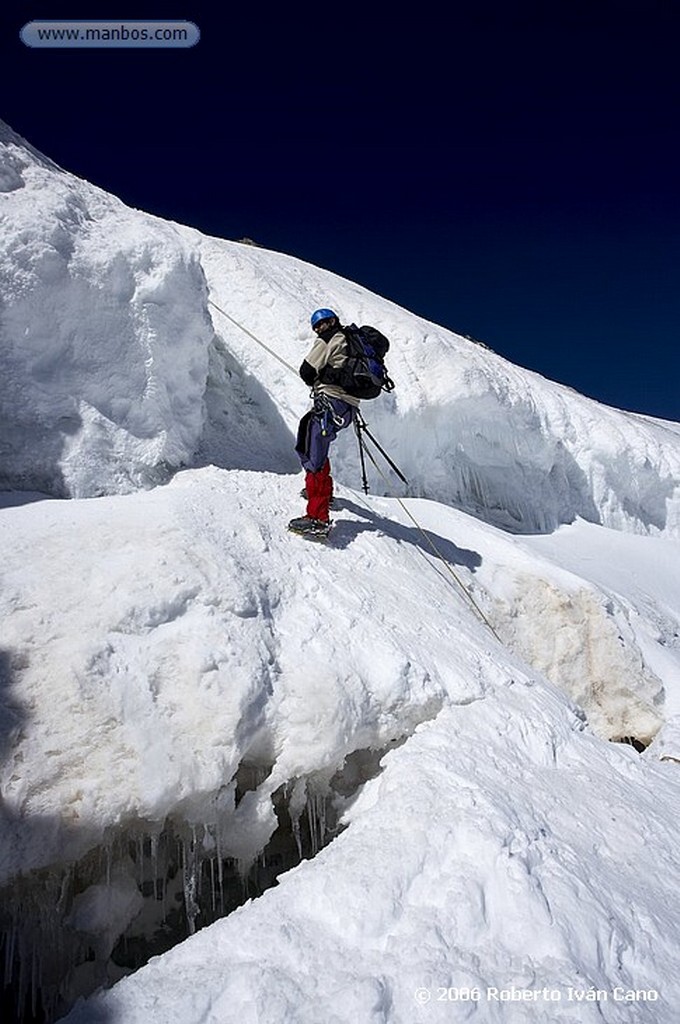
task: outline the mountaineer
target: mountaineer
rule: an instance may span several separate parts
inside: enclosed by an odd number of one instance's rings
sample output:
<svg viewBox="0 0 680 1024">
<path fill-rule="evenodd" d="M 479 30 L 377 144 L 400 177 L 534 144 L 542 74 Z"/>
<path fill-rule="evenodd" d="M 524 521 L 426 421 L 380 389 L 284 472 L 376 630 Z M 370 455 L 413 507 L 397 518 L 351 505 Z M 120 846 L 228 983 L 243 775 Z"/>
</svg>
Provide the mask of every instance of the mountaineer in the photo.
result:
<svg viewBox="0 0 680 1024">
<path fill-rule="evenodd" d="M 333 493 L 333 483 L 328 455 L 330 447 L 338 432 L 352 423 L 360 402 L 359 398 L 348 393 L 340 384 L 349 354 L 347 339 L 336 312 L 327 308 L 315 310 L 311 317 L 311 325 L 317 337 L 301 365 L 299 373 L 303 381 L 312 388 L 313 408 L 301 418 L 297 434 L 296 452 L 306 473 L 305 484 L 307 507 L 305 516 L 291 520 L 287 528 L 294 532 L 320 539 L 327 537 L 330 527 L 329 511 Z"/>
</svg>

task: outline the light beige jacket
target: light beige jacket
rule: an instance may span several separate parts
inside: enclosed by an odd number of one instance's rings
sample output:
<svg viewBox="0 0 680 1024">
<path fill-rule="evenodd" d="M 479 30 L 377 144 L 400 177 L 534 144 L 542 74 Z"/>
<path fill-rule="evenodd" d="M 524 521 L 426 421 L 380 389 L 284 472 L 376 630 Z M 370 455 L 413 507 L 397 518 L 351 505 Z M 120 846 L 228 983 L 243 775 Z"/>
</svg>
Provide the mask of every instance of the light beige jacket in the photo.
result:
<svg viewBox="0 0 680 1024">
<path fill-rule="evenodd" d="M 339 330 L 335 332 L 327 342 L 320 338 L 316 340 L 305 359 L 318 373 L 327 365 L 337 369 L 341 368 L 347 356 L 347 343 L 343 332 Z M 355 407 L 359 407 L 360 399 L 349 395 L 341 387 L 331 384 L 325 384 L 317 380 L 313 386 L 314 392 L 326 394 L 340 399 Z"/>
</svg>

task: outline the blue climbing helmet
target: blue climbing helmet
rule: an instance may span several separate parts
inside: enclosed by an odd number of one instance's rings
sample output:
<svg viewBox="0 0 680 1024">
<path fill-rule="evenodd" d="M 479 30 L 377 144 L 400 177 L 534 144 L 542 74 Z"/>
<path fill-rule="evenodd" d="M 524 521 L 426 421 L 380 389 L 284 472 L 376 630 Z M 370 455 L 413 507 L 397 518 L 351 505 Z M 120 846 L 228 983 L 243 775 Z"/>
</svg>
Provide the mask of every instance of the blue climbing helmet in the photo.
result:
<svg viewBox="0 0 680 1024">
<path fill-rule="evenodd" d="M 322 308 L 314 311 L 312 314 L 310 320 L 312 328 L 321 321 L 333 318 L 337 319 L 337 315 L 333 310 L 326 308 Z"/>
</svg>

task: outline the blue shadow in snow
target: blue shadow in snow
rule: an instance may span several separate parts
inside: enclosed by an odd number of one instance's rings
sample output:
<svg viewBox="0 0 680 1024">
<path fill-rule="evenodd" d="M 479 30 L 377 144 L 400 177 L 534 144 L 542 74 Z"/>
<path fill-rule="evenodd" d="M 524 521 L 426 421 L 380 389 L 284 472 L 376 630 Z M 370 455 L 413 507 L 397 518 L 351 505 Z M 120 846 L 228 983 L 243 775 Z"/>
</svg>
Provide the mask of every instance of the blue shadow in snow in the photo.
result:
<svg viewBox="0 0 680 1024">
<path fill-rule="evenodd" d="M 359 534 L 366 531 L 379 532 L 401 543 L 407 543 L 417 548 L 420 554 L 429 555 L 434 559 L 438 556 L 428 542 L 427 537 L 431 538 L 440 558 L 451 565 L 463 566 L 474 573 L 482 563 L 481 555 L 476 551 L 461 548 L 430 530 L 421 530 L 415 527 L 403 525 L 386 518 L 348 499 L 335 498 L 335 507 L 339 510 L 347 510 L 362 518 L 364 522 L 336 520 L 329 542 L 330 546 L 341 549 L 349 546 Z"/>
</svg>

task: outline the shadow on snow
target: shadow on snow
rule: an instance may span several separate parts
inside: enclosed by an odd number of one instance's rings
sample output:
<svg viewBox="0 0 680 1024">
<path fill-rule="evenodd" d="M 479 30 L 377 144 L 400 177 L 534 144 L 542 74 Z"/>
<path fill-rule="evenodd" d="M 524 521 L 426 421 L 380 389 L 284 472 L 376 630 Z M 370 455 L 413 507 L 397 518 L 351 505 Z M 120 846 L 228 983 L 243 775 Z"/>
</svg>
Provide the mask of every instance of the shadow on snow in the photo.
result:
<svg viewBox="0 0 680 1024">
<path fill-rule="evenodd" d="M 418 549 L 419 553 L 436 557 L 433 548 L 428 544 L 427 537 L 431 538 L 432 543 L 443 560 L 452 565 L 462 566 L 473 572 L 482 565 L 482 559 L 478 552 L 461 548 L 449 540 L 440 536 L 432 531 L 399 524 L 351 501 L 350 499 L 336 499 L 337 507 L 348 511 L 362 518 L 364 522 L 340 520 L 335 523 L 330 542 L 334 548 L 347 548 L 361 532 L 368 531 L 385 534 L 400 543 L 407 543 Z"/>
</svg>

